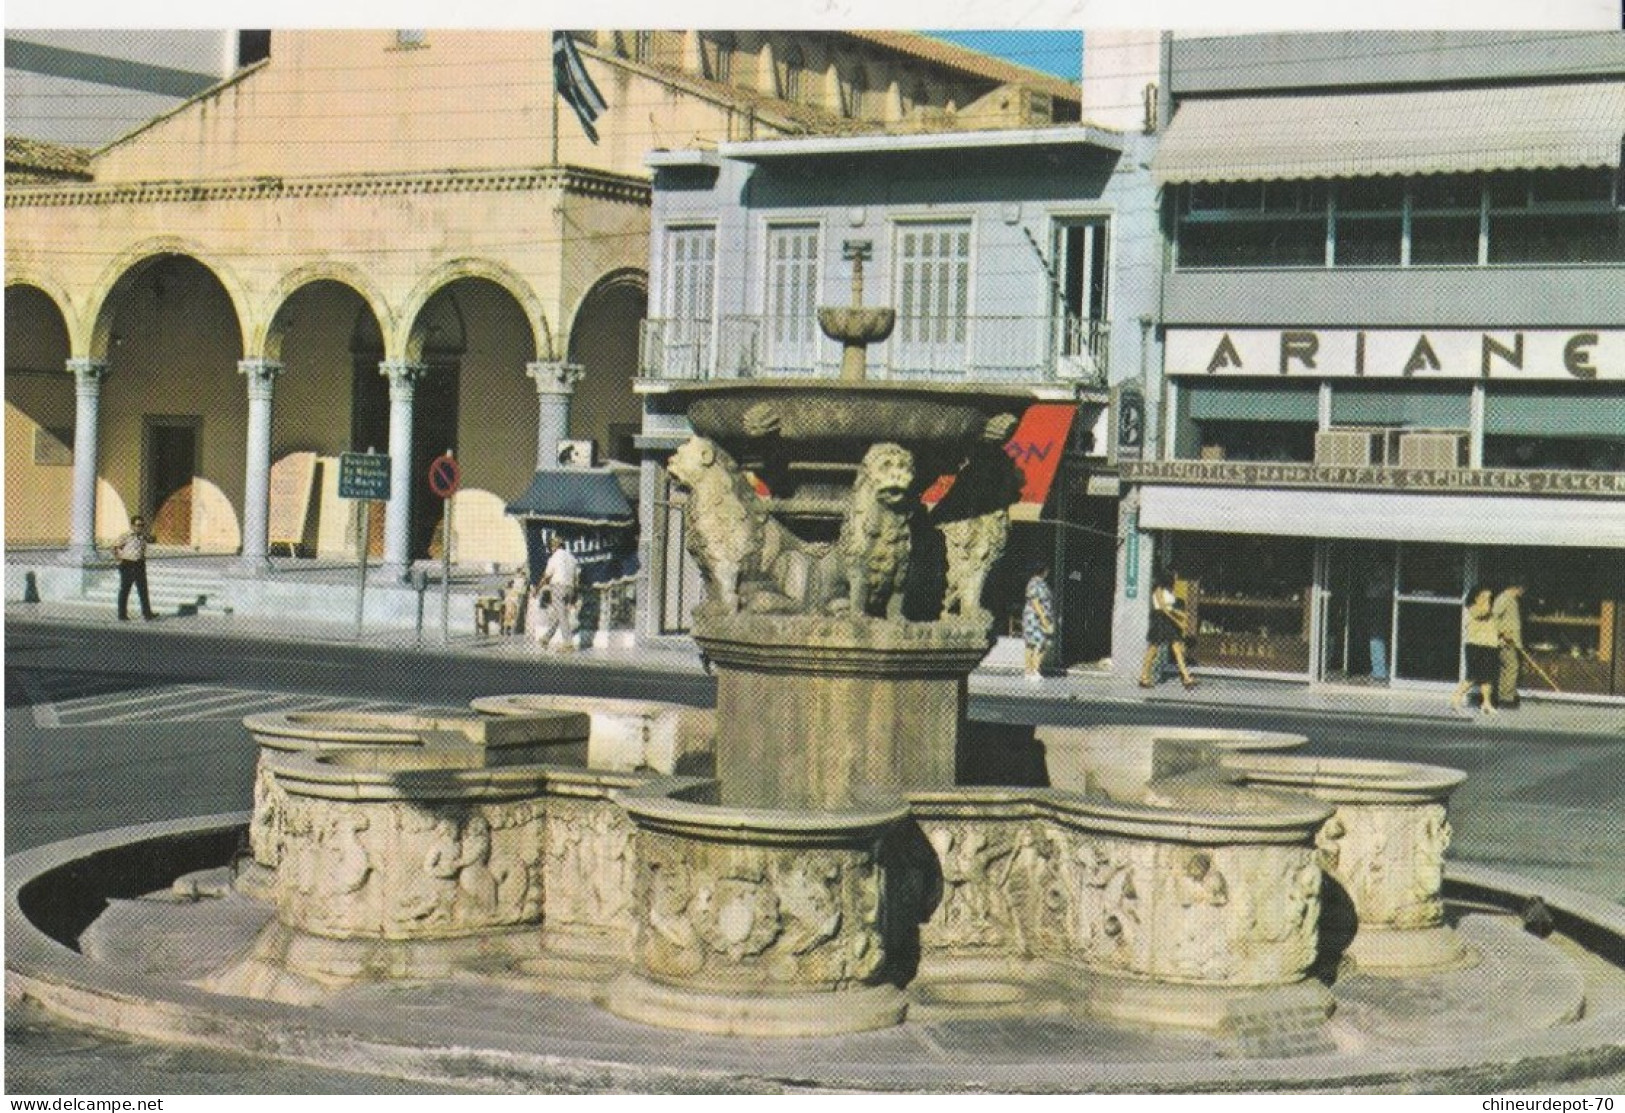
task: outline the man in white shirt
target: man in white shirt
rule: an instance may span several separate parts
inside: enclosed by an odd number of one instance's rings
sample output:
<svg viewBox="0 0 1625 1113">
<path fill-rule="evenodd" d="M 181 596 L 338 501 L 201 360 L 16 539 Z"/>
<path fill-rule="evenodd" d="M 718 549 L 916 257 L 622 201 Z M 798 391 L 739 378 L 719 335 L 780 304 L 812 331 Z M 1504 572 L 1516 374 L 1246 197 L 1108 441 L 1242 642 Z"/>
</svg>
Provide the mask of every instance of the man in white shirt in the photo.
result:
<svg viewBox="0 0 1625 1113">
<path fill-rule="evenodd" d="M 146 549 L 152 538 L 147 532 L 147 524 L 143 516 L 137 515 L 131 518 L 131 529 L 113 542 L 112 551 L 118 562 L 120 577 L 117 610 L 119 621 L 126 621 L 129 596 L 133 585 L 139 596 L 143 618 L 150 621 L 156 618 L 150 603 L 146 571 Z"/>
<path fill-rule="evenodd" d="M 579 581 L 579 564 L 556 533 L 549 541 L 550 555 L 537 585 L 537 591 L 547 593 L 544 603 L 543 618 L 536 630 L 537 641 L 544 647 L 549 645 L 557 633 L 562 640 L 562 649 L 573 649 L 571 613 L 576 600 Z"/>
</svg>

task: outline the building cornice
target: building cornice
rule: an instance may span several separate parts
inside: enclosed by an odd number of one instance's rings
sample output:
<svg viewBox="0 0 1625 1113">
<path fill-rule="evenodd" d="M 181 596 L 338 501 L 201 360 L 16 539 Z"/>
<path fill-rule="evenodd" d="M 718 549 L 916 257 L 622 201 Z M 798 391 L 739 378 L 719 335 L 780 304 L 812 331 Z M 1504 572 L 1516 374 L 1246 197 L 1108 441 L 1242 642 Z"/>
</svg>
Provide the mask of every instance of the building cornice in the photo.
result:
<svg viewBox="0 0 1625 1113">
<path fill-rule="evenodd" d="M 574 166 L 529 167 L 475 171 L 453 170 L 422 173 L 362 174 L 291 178 L 274 176 L 198 181 L 172 180 L 113 183 L 18 185 L 7 189 L 5 208 L 257 201 L 339 197 L 394 196 L 445 193 L 554 191 L 645 206 L 650 204 L 651 184 L 647 179 Z"/>
</svg>

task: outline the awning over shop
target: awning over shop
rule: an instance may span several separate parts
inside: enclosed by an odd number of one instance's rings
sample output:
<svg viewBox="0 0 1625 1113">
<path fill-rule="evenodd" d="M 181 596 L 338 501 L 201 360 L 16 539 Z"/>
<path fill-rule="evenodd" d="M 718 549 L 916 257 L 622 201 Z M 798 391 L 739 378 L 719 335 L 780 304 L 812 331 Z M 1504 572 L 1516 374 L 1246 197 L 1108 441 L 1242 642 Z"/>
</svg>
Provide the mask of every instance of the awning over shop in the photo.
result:
<svg viewBox="0 0 1625 1113">
<path fill-rule="evenodd" d="M 1022 476 L 1022 487 L 1019 501 L 1010 507 L 1010 517 L 1017 521 L 1036 521 L 1040 518 L 1064 452 L 1077 406 L 1070 403 L 1039 403 L 1028 408 L 1003 450 L 1014 461 Z M 929 506 L 937 504 L 953 486 L 954 475 L 941 478 L 923 493 L 922 502 Z"/>
<path fill-rule="evenodd" d="M 1155 157 L 1152 174 L 1159 185 L 1195 182 L 1258 181 L 1589 167 L 1619 168 L 1625 124 L 1625 81 L 1466 89 L 1192 100 L 1180 105 Z"/>
<path fill-rule="evenodd" d="M 524 494 L 506 508 L 507 514 L 551 522 L 585 525 L 632 525 L 636 517 L 618 474 L 612 469 L 553 468 L 537 470 Z"/>
<path fill-rule="evenodd" d="M 1308 537 L 1495 545 L 1586 547 L 1625 547 L 1625 502 L 1615 500 L 1346 491 L 1216 488 L 1209 486 L 1149 485 L 1143 488 L 1139 524 L 1145 529 Z"/>
</svg>

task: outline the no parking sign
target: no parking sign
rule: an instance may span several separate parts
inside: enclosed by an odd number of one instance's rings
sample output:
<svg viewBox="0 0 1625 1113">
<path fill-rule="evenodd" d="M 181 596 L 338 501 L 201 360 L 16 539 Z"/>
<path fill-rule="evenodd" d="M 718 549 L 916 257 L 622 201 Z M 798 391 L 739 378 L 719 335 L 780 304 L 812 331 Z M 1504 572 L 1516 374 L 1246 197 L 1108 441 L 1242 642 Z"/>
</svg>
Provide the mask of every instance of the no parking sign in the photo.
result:
<svg viewBox="0 0 1625 1113">
<path fill-rule="evenodd" d="M 449 453 L 436 458 L 431 462 L 428 472 L 428 480 L 431 491 L 437 496 L 443 499 L 451 498 L 460 487 L 460 466 Z"/>
</svg>

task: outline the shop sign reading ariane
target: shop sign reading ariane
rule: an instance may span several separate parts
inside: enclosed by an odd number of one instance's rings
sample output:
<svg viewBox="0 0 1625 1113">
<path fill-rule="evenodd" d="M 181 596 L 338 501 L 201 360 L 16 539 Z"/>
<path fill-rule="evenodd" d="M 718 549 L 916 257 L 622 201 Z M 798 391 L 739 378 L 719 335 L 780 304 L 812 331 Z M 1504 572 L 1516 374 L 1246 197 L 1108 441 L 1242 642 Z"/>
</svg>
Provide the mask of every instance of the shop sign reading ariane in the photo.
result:
<svg viewBox="0 0 1625 1113">
<path fill-rule="evenodd" d="M 1169 329 L 1166 361 L 1169 374 L 1191 376 L 1262 376 L 1306 378 L 1368 377 L 1373 378 L 1625 381 L 1625 330 L 1499 330 Z"/>
</svg>

